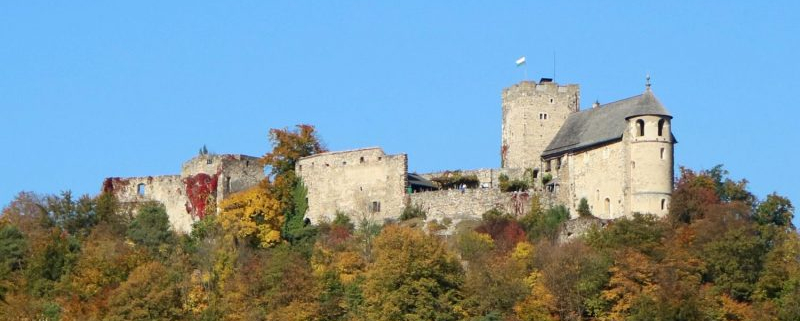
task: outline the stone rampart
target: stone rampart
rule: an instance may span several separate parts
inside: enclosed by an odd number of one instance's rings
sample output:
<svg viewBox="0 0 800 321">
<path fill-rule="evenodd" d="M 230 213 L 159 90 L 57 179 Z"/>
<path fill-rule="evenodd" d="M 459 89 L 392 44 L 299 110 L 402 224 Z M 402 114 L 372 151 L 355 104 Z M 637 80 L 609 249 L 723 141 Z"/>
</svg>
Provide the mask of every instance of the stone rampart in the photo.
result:
<svg viewBox="0 0 800 321">
<path fill-rule="evenodd" d="M 497 209 L 521 217 L 529 208 L 529 194 L 525 192 L 504 193 L 497 189 L 467 189 L 463 190 L 442 190 L 409 194 L 409 203 L 420 207 L 426 211 L 428 220 L 436 219 L 441 222 L 446 219 L 451 220 L 455 223 L 462 220 L 480 219 L 483 213 L 493 209 Z"/>
</svg>

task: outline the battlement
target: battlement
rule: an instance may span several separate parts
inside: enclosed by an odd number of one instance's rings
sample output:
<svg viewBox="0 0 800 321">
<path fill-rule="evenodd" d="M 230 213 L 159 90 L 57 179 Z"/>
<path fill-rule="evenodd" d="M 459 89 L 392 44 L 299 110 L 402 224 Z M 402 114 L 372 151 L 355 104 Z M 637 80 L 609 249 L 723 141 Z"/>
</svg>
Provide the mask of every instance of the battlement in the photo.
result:
<svg viewBox="0 0 800 321">
<path fill-rule="evenodd" d="M 578 94 L 580 89 L 578 84 L 572 84 L 560 85 L 556 82 L 548 81 L 538 82 L 525 80 L 503 89 L 502 94 L 503 100 L 512 100 L 521 97 L 530 96 L 535 93 L 558 94 Z"/>
</svg>

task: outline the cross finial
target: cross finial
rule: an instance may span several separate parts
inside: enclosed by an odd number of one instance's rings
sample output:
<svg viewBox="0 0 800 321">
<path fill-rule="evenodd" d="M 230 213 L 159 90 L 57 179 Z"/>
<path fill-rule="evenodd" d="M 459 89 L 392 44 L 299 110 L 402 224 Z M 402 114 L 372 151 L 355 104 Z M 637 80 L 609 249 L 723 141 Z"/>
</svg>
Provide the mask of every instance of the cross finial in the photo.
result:
<svg viewBox="0 0 800 321">
<path fill-rule="evenodd" d="M 649 91 L 651 86 L 650 79 L 650 75 L 648 72 L 646 75 L 646 90 L 648 90 Z"/>
</svg>

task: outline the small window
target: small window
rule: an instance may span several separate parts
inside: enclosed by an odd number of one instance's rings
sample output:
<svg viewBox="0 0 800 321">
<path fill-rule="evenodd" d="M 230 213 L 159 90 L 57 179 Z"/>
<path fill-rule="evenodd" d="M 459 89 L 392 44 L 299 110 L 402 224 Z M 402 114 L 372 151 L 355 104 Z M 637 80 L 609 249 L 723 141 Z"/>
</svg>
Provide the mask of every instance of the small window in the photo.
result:
<svg viewBox="0 0 800 321">
<path fill-rule="evenodd" d="M 536 179 L 537 179 L 539 174 L 539 170 L 537 169 L 536 168 L 533 172 L 533 178 Z"/>
<path fill-rule="evenodd" d="M 249 167 L 250 162 L 248 159 L 245 164 L 246 167 Z"/>
<path fill-rule="evenodd" d="M 378 201 L 373 201 L 371 205 L 371 212 L 375 213 L 380 212 L 380 202 Z"/>
<path fill-rule="evenodd" d="M 343 160 L 342 165 L 347 165 L 347 163 L 348 162 L 344 161 Z"/>
<path fill-rule="evenodd" d="M 557 170 L 561 169 L 562 162 L 562 158 L 560 157 L 556 159 L 556 168 Z"/>
<path fill-rule="evenodd" d="M 662 148 L 660 150 L 660 158 L 663 159 L 664 159 L 665 155 L 665 150 L 666 149 Z"/>
<path fill-rule="evenodd" d="M 381 159 L 383 158 L 379 156 L 377 159 L 379 161 L 383 160 Z"/>
<path fill-rule="evenodd" d="M 546 161 L 545 162 L 545 171 L 547 172 L 551 171 L 551 162 L 552 161 L 548 160 Z"/>
<path fill-rule="evenodd" d="M 327 163 L 325 163 L 325 166 L 327 167 L 331 166 Z"/>
<path fill-rule="evenodd" d="M 229 192 L 231 191 L 231 177 L 226 177 L 226 191 Z"/>
<path fill-rule="evenodd" d="M 360 157 L 359 161 L 361 162 L 359 163 L 364 163 L 365 160 L 363 156 L 361 157 Z"/>
<path fill-rule="evenodd" d="M 644 122 L 642 119 L 636 121 L 637 127 L 637 136 L 641 136 L 640 137 L 645 135 Z"/>
<path fill-rule="evenodd" d="M 610 215 L 611 211 L 610 204 L 610 200 L 609 198 L 605 198 L 604 205 L 605 203 L 604 211 L 606 215 Z"/>
<path fill-rule="evenodd" d="M 636 164 L 633 160 L 631 163 L 631 168 L 634 169 L 635 169 L 636 165 Z"/>
<path fill-rule="evenodd" d="M 665 199 L 661 199 L 661 210 L 664 210 L 665 209 L 666 201 Z"/>
<path fill-rule="evenodd" d="M 665 121 L 664 119 L 660 119 L 658 123 L 658 136 L 663 136 L 663 132 Z"/>
<path fill-rule="evenodd" d="M 144 196 L 145 194 L 145 184 L 141 183 L 137 185 L 137 192 L 139 196 Z"/>
<path fill-rule="evenodd" d="M 207 164 L 212 164 L 213 162 L 213 160 L 209 158 L 208 160 L 207 158 Z"/>
<path fill-rule="evenodd" d="M 554 99 L 552 98 L 550 98 L 550 103 L 553 104 L 554 103 Z"/>
</svg>

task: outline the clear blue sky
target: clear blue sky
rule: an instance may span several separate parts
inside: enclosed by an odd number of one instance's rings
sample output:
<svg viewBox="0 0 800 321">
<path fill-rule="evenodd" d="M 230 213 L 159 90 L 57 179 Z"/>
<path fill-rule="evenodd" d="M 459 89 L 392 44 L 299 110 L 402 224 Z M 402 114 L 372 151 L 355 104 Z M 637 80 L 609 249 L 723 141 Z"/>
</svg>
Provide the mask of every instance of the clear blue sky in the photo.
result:
<svg viewBox="0 0 800 321">
<path fill-rule="evenodd" d="M 792 1 L 761 3 L 749 1 L 628 2 L 566 1 L 526 2 L 417 2 L 400 5 L 373 1 L 302 4 L 271 1 L 137 1 L 133 4 L 98 2 L 7 1 L 0 3 L 0 137 L 2 178 L 0 204 L 6 204 L 19 191 L 97 193 L 103 177 L 172 174 L 205 143 L 212 152 L 262 155 L 268 148 L 267 129 L 306 122 L 315 125 L 331 150 L 381 145 L 388 153 L 409 153 L 411 171 L 497 167 L 499 163 L 501 90 L 523 78 L 513 61 L 525 54 L 530 79 L 553 76 L 553 52 L 556 56 L 556 82 L 581 84 L 582 107 L 637 95 L 643 91 L 645 73 L 651 73 L 654 92 L 674 116 L 674 133 L 677 137 L 676 164 L 698 169 L 723 163 L 735 178 L 747 178 L 759 198 L 775 190 L 800 205 L 800 176 L 797 168 L 800 108 L 797 102 L 800 41 L 799 5 Z"/>
</svg>

